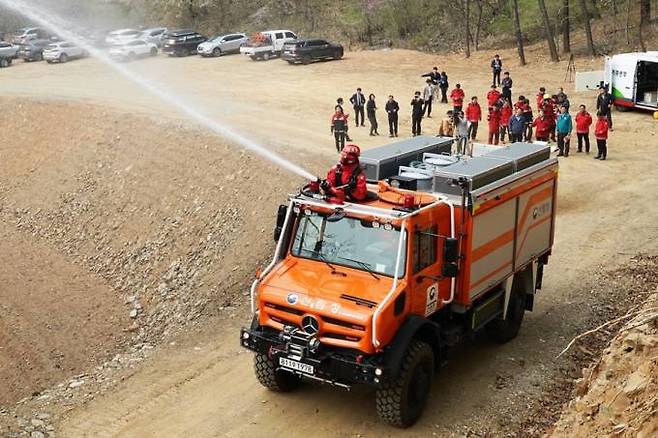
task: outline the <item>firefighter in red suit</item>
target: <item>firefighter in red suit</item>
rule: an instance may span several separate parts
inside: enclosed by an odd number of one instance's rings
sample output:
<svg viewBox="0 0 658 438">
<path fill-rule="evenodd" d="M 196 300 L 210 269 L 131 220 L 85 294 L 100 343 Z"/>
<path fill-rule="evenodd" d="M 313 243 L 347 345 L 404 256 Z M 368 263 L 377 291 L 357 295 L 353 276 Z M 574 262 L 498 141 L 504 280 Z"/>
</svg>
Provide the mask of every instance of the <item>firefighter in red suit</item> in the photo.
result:
<svg viewBox="0 0 658 438">
<path fill-rule="evenodd" d="M 361 168 L 359 160 L 360 153 L 360 149 L 357 145 L 351 144 L 347 144 L 340 153 L 340 162 L 332 167 L 329 171 L 326 179 L 321 186 L 323 192 L 331 198 L 337 201 L 362 201 L 366 199 L 367 194 L 366 177 Z"/>
</svg>

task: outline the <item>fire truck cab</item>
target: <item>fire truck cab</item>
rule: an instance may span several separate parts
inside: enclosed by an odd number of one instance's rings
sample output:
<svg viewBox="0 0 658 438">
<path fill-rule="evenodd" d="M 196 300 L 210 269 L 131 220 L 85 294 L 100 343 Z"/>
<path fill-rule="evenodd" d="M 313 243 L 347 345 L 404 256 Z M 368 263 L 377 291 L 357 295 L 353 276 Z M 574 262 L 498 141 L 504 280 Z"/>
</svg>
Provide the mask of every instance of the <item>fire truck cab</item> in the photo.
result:
<svg viewBox="0 0 658 438">
<path fill-rule="evenodd" d="M 409 427 L 420 417 L 429 394 L 433 374 L 446 361 L 448 349 L 474 333 L 485 329 L 496 341 L 505 342 L 517 336 L 525 311 L 533 308 L 535 292 L 541 288 L 543 271 L 553 243 L 558 166 L 547 145 L 519 143 L 504 147 L 475 145 L 472 156 L 449 156 L 451 138 L 420 137 L 364 152 L 360 161 L 369 181 L 369 197 L 365 202 L 336 204 L 304 189 L 279 208 L 275 238 L 277 245 L 272 261 L 250 289 L 254 317 L 251 326 L 241 330 L 241 345 L 255 352 L 255 373 L 261 384 L 274 391 L 292 391 L 303 380 L 313 380 L 345 388 L 362 383 L 376 388 L 376 406 L 381 419 L 397 427 Z"/>
</svg>

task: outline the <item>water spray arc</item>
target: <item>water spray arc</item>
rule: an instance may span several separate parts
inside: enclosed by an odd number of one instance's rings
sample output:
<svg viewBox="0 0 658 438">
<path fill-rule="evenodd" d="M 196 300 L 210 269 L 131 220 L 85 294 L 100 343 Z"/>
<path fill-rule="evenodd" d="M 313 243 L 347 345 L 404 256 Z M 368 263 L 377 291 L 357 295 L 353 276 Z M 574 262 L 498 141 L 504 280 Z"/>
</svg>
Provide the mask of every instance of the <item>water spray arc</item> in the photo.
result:
<svg viewBox="0 0 658 438">
<path fill-rule="evenodd" d="M 29 4 L 21 0 L 0 0 L 0 4 L 27 18 L 43 27 L 51 29 L 64 39 L 73 42 L 135 84 L 162 100 L 172 105 L 185 115 L 219 135 L 248 149 L 279 166 L 308 180 L 316 180 L 315 176 L 299 166 L 289 161 L 272 151 L 259 144 L 255 141 L 212 119 L 207 115 L 191 106 L 180 98 L 164 90 L 145 77 L 133 71 L 126 66 L 118 63 L 113 60 L 104 52 L 90 45 L 81 37 L 68 29 L 71 24 L 52 11 L 44 12 L 44 8 L 40 5 Z"/>
</svg>

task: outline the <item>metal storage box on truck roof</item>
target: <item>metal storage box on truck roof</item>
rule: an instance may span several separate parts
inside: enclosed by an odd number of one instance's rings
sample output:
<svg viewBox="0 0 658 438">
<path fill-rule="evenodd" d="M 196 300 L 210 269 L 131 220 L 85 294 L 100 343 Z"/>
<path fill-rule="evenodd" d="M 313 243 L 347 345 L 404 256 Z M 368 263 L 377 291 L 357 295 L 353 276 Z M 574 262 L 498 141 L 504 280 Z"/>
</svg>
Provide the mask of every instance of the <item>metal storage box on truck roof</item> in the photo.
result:
<svg viewBox="0 0 658 438">
<path fill-rule="evenodd" d="M 529 143 L 515 143 L 506 147 L 500 147 L 484 155 L 491 158 L 512 159 L 514 163 L 514 171 L 518 172 L 547 160 L 550 158 L 550 148 L 547 144 Z"/>
<path fill-rule="evenodd" d="M 410 139 L 405 140 L 368 150 L 362 151 L 360 159 L 361 165 L 368 181 L 378 181 L 397 174 L 400 166 L 409 166 L 412 161 L 422 161 L 423 154 L 427 152 L 434 153 L 450 153 L 453 139 L 446 137 L 418 136 Z"/>
<path fill-rule="evenodd" d="M 456 163 L 436 170 L 434 178 L 434 191 L 452 195 L 461 195 L 461 188 L 456 183 L 459 178 L 465 178 L 467 181 L 467 191 L 472 191 L 478 189 L 501 179 L 514 173 L 514 159 L 501 157 L 501 158 L 485 156 L 482 156 L 460 161 Z"/>
</svg>

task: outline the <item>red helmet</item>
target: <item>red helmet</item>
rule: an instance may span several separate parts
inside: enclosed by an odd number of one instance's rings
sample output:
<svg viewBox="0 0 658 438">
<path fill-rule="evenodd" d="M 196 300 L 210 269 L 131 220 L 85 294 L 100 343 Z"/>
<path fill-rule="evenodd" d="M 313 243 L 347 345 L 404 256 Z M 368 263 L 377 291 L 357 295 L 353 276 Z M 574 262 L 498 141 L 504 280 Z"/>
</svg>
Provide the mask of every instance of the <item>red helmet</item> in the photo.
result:
<svg viewBox="0 0 658 438">
<path fill-rule="evenodd" d="M 358 163 L 360 154 L 360 149 L 358 145 L 352 144 L 347 144 L 341 152 L 341 164 L 354 164 Z"/>
</svg>

